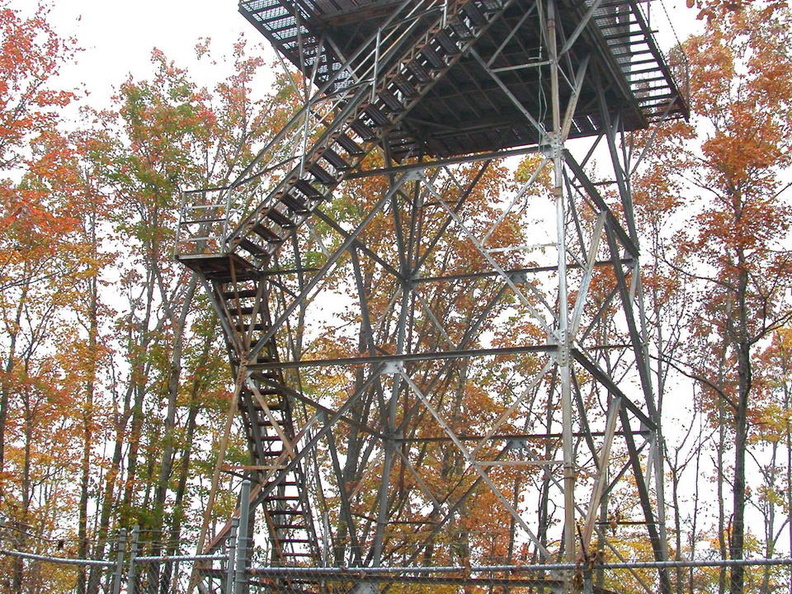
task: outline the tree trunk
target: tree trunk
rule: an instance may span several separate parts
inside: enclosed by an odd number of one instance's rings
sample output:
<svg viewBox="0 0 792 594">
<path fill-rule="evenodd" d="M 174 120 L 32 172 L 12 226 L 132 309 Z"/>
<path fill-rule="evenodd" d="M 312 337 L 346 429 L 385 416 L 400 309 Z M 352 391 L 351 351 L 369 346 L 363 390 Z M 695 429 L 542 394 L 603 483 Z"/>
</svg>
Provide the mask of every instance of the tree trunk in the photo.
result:
<svg viewBox="0 0 792 594">
<path fill-rule="evenodd" d="M 749 281 L 745 266 L 745 256 L 740 248 L 737 252 L 738 273 L 736 293 L 738 322 L 734 338 L 736 350 L 738 373 L 738 393 L 734 421 L 735 438 L 734 449 L 734 465 L 732 527 L 729 548 L 730 560 L 743 559 L 745 530 L 744 522 L 746 497 L 746 452 L 748 437 L 747 413 L 752 384 L 752 374 L 750 344 L 748 337 L 748 314 L 747 293 Z M 731 572 L 730 594 L 742 594 L 744 589 L 744 567 L 735 565 Z"/>
<path fill-rule="evenodd" d="M 12 327 L 14 331 L 10 333 L 9 340 L 9 345 L 5 363 L 0 394 L 0 474 L 5 470 L 5 456 L 6 426 L 11 393 L 13 392 L 12 377 L 16 361 L 16 347 L 20 324 L 28 290 L 27 285 L 22 288 L 22 293 L 16 309 L 14 321 Z M 2 502 L 4 495 L 2 487 L 4 481 L 0 481 L 0 503 Z"/>
<path fill-rule="evenodd" d="M 85 400 L 82 405 L 82 436 L 83 444 L 80 475 L 80 494 L 78 506 L 78 546 L 77 557 L 84 559 L 89 557 L 88 522 L 89 488 L 91 464 L 91 452 L 93 444 L 94 401 L 96 376 L 98 332 L 98 280 L 95 276 L 88 280 L 89 295 L 88 314 L 88 355 L 91 367 L 85 389 Z M 81 567 L 78 574 L 77 587 L 77 594 L 86 594 L 88 587 L 87 568 Z M 89 232 L 91 236 L 92 245 L 95 254 L 96 246 L 95 219 L 91 218 Z"/>
</svg>

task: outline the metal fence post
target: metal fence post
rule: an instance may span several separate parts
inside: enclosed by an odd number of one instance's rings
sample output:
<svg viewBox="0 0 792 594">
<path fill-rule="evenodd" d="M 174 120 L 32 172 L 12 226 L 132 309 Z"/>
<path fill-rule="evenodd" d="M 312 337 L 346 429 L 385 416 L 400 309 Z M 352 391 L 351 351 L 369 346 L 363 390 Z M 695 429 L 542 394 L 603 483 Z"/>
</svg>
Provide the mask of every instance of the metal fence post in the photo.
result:
<svg viewBox="0 0 792 594">
<path fill-rule="evenodd" d="M 132 532 L 132 541 L 129 562 L 129 567 L 127 585 L 127 592 L 130 594 L 137 594 L 137 587 L 136 582 L 137 580 L 135 563 L 138 552 L 139 526 L 135 525 Z"/>
<path fill-rule="evenodd" d="M 239 517 L 233 517 L 231 521 L 231 526 L 227 542 L 227 555 L 228 555 L 226 571 L 227 571 L 226 581 L 225 594 L 234 594 L 235 571 L 236 557 L 236 541 L 239 522 Z"/>
<path fill-rule="evenodd" d="M 123 571 L 123 566 L 126 549 L 126 538 L 127 536 L 126 529 L 122 528 L 119 532 L 117 538 L 116 553 L 116 557 L 112 579 L 112 594 L 120 594 Z"/>
<path fill-rule="evenodd" d="M 251 485 L 249 481 L 245 480 L 242 484 L 240 496 L 240 510 L 239 527 L 237 535 L 235 582 L 234 594 L 246 594 L 247 579 L 248 533 L 250 505 L 250 495 Z"/>
<path fill-rule="evenodd" d="M 584 594 L 594 594 L 593 579 L 593 572 L 590 566 L 583 569 L 583 590 Z"/>
</svg>

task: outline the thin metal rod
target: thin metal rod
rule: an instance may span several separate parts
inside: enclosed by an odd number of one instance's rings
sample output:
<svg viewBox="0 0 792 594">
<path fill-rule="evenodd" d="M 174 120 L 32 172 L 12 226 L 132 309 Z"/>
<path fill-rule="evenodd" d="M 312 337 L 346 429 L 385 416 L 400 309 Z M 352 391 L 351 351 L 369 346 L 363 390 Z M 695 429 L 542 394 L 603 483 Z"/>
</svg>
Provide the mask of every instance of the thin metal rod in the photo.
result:
<svg viewBox="0 0 792 594">
<path fill-rule="evenodd" d="M 311 359 L 296 361 L 263 362 L 248 365 L 251 370 L 279 369 L 294 369 L 306 367 L 325 366 L 350 366 L 377 363 L 402 363 L 484 357 L 516 355 L 530 353 L 556 352 L 558 346 L 550 344 L 542 344 L 516 347 L 455 350 L 420 353 L 409 353 L 360 357 L 347 357 L 332 359 Z"/>
<path fill-rule="evenodd" d="M 113 561 L 106 561 L 87 559 L 70 559 L 23 552 L 14 550 L 0 549 L 0 555 L 15 557 L 25 559 L 43 561 L 55 564 L 90 566 L 115 567 L 117 563 Z"/>
<path fill-rule="evenodd" d="M 239 517 L 233 517 L 231 521 L 231 526 L 227 542 L 228 549 L 226 567 L 226 579 L 225 594 L 233 594 L 235 582 L 236 554 L 236 542 L 239 523 Z"/>
<path fill-rule="evenodd" d="M 205 510 L 196 550 L 200 553 L 203 549 L 211 520 L 211 513 L 215 500 L 231 430 L 237 412 L 240 393 L 245 380 L 246 371 L 243 363 L 238 370 L 235 385 L 235 389 L 227 412 L 223 432 L 221 437 L 217 460 L 214 468 L 208 502 Z M 192 593 L 199 582 L 198 566 L 194 563 L 188 588 L 188 594 Z"/>
<path fill-rule="evenodd" d="M 616 398 L 611 399 L 607 416 L 605 436 L 599 458 L 599 467 L 594 488 L 592 492 L 582 536 L 582 545 L 588 549 L 594 532 L 595 522 L 606 485 L 608 476 L 608 467 L 613 439 L 616 433 L 616 425 L 621 402 L 617 396 Z"/>
<path fill-rule="evenodd" d="M 436 566 L 432 567 L 355 567 L 301 568 L 259 567 L 249 569 L 250 574 L 279 575 L 310 575 L 315 576 L 352 575 L 356 576 L 393 574 L 397 575 L 459 573 L 512 573 L 517 574 L 544 571 L 578 570 L 580 566 L 576 563 L 543 563 L 544 564 L 508 565 Z M 688 568 L 774 566 L 792 566 L 792 558 L 774 559 L 698 560 L 656 561 L 636 562 L 604 563 L 591 565 L 595 569 L 617 569 Z"/>
<path fill-rule="evenodd" d="M 346 175 L 345 179 L 349 180 L 412 171 L 419 171 L 459 164 L 465 164 L 522 155 L 540 153 L 542 147 L 535 145 L 531 145 L 514 149 L 489 152 L 419 162 L 402 165 L 359 171 Z"/>
<path fill-rule="evenodd" d="M 181 555 L 171 556 L 167 555 L 157 556 L 139 556 L 135 557 L 135 563 L 152 563 L 169 562 L 192 561 L 204 561 L 225 560 L 228 556 L 220 554 L 215 555 Z"/>
</svg>

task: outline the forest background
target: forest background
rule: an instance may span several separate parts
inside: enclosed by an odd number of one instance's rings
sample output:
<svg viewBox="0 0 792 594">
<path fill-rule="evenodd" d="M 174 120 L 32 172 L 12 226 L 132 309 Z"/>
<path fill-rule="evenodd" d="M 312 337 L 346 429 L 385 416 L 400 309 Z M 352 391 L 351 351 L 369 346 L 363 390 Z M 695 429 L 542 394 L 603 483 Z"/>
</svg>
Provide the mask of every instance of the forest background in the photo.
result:
<svg viewBox="0 0 792 594">
<path fill-rule="evenodd" d="M 252 150 L 282 125 L 297 103 L 287 76 L 276 72 L 261 49 L 241 41 L 218 52 L 207 40 L 197 42 L 195 59 L 208 67 L 223 62 L 228 76 L 211 86 L 154 49 L 148 73 L 120 81 L 107 105 L 78 89 L 64 88 L 57 74 L 78 56 L 80 40 L 63 37 L 50 21 L 47 7 L 22 12 L 0 0 L 0 473 L 0 540 L 3 548 L 106 559 L 112 537 L 120 527 L 141 526 L 153 553 L 189 550 L 200 524 L 231 391 L 223 336 L 192 274 L 172 260 L 180 188 L 216 186 L 246 166 Z M 708 3 L 689 8 L 701 20 L 703 32 L 682 44 L 690 63 L 691 120 L 661 127 L 635 180 L 635 205 L 643 236 L 644 282 L 658 395 L 666 424 L 667 517 L 670 551 L 679 560 L 792 557 L 792 361 L 789 167 L 792 154 L 792 20 L 786 3 Z M 681 569 L 672 577 L 676 592 L 789 592 L 789 571 L 764 568 L 745 572 Z M 58 592 L 91 590 L 88 582 L 71 569 L 45 572 L 0 556 L 0 591 Z M 215 522 L 226 521 L 239 480 L 226 473 L 221 498 L 213 508 Z M 245 465 L 247 454 L 240 430 L 227 455 L 227 464 Z"/>
</svg>

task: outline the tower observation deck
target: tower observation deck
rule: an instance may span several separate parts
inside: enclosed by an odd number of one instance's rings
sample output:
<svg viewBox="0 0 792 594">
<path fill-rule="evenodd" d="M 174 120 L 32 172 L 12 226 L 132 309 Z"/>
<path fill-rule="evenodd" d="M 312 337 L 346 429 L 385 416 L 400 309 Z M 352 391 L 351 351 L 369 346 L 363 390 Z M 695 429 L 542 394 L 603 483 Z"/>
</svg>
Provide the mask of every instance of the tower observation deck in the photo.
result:
<svg viewBox="0 0 792 594">
<path fill-rule="evenodd" d="M 549 99 L 551 95 L 547 46 L 543 37 L 540 4 L 532 0 L 519 0 L 510 6 L 414 107 L 408 112 L 386 141 L 393 157 L 425 155 L 440 157 L 501 149 L 543 142 L 535 126 L 526 119 L 524 110 L 547 128 L 551 129 Z M 662 118 L 686 115 L 688 109 L 677 80 L 658 48 L 639 2 L 630 0 L 558 1 L 559 29 L 568 32 L 563 42 L 571 47 L 564 57 L 573 71 L 585 60 L 590 60 L 569 135 L 572 138 L 600 133 L 603 123 L 599 93 L 605 94 L 608 107 L 621 115 L 626 130 L 641 129 Z M 327 82 L 333 73 L 340 71 L 345 56 L 357 55 L 401 2 L 397 0 L 309 0 L 294 3 L 275 0 L 253 0 L 240 3 L 240 11 L 274 46 L 306 76 L 314 74 L 318 85 Z M 449 15 L 449 29 L 464 39 L 471 24 L 483 22 L 484 16 L 472 2 L 457 15 Z M 390 101 L 397 103 L 421 81 L 422 73 L 417 65 L 395 82 Z M 427 59 L 437 64 L 443 60 L 443 44 L 451 46 L 457 42 L 447 35 L 439 35 L 436 48 L 424 48 Z M 328 93 L 355 83 L 343 74 L 328 88 Z M 561 88 L 561 103 L 568 104 L 572 88 Z"/>
<path fill-rule="evenodd" d="M 237 468 L 253 485 L 227 526 L 210 540 L 206 534 L 218 485 L 214 482 L 198 547 L 211 552 L 235 530 L 255 529 L 256 552 L 245 535 L 237 538 L 237 567 L 247 576 L 233 590 L 293 593 L 416 591 L 420 584 L 444 585 L 445 591 L 574 592 L 671 592 L 664 523 L 660 419 L 654 395 L 639 271 L 639 232 L 633 212 L 631 176 L 642 159 L 626 136 L 667 119 L 688 117 L 684 66 L 669 63 L 657 47 L 643 3 L 620 0 L 242 0 L 239 10 L 301 74 L 301 106 L 227 185 L 184 191 L 176 257 L 200 277 L 223 329 L 235 384 L 232 410 L 250 450 L 250 463 Z M 205 589 L 229 588 L 225 570 L 201 567 Z M 519 183 L 499 163 L 501 157 L 523 154 Z M 628 559 L 656 564 L 653 574 L 618 565 Z"/>
</svg>

